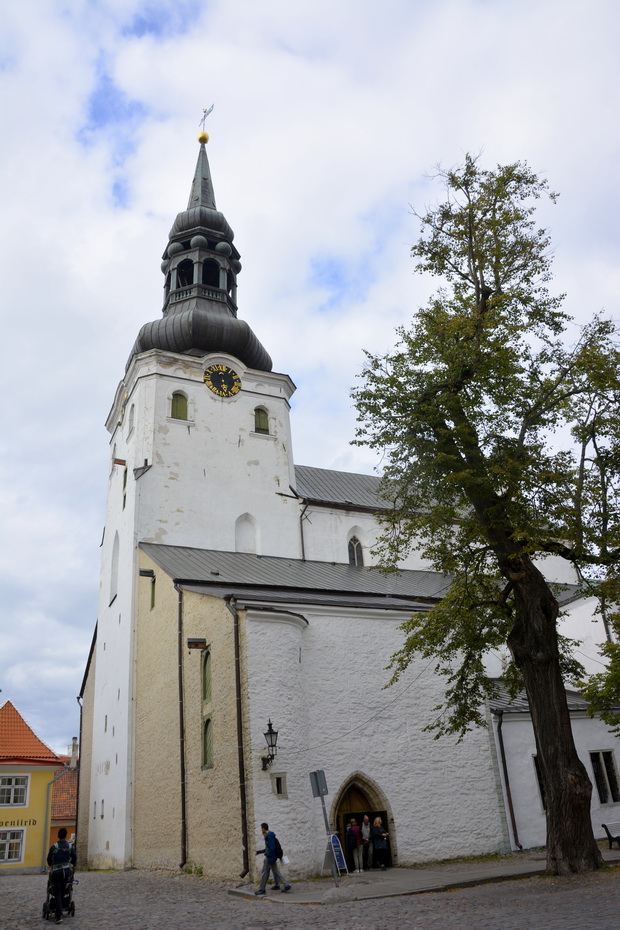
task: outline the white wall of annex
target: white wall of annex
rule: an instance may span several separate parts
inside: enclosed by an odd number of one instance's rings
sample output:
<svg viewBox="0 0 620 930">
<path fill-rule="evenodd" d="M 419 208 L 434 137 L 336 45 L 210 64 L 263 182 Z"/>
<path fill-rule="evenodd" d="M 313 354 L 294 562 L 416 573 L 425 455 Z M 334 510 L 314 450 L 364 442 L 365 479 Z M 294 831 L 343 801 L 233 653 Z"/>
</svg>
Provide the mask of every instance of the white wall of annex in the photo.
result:
<svg viewBox="0 0 620 930">
<path fill-rule="evenodd" d="M 384 690 L 390 676 L 386 669 L 391 654 L 401 645 L 403 616 L 395 613 L 312 608 L 303 612 L 309 623 L 305 629 L 286 620 L 265 619 L 250 610 L 247 621 L 247 651 L 256 839 L 262 819 L 274 826 L 295 867 L 299 872 L 320 872 L 325 848 L 325 833 L 320 801 L 312 798 L 308 772 L 323 768 L 330 793 L 326 800 L 330 813 L 339 793 L 356 772 L 374 782 L 386 798 L 394 818 L 390 826 L 393 850 L 400 865 L 497 851 L 506 847 L 493 761 L 487 730 L 477 730 L 460 743 L 447 738 L 437 741 L 422 729 L 434 720 L 431 708 L 439 702 L 443 682 L 434 675 L 432 662 L 414 662 L 396 685 Z M 269 718 L 279 733 L 278 753 L 272 769 L 286 775 L 288 798 L 279 798 L 273 793 L 270 772 L 260 770 L 260 757 L 265 751 L 263 733 Z M 450 823 L 450 831 L 437 828 L 440 823 Z M 305 824 L 300 836 L 298 823 Z"/>
<path fill-rule="evenodd" d="M 536 749 L 532 725 L 528 714 L 504 714 L 503 735 L 507 767 L 519 839 L 524 848 L 543 846 L 546 841 L 546 831 L 545 814 L 535 772 L 534 761 Z M 616 770 L 620 772 L 620 741 L 599 718 L 590 719 L 585 715 L 571 714 L 571 722 L 577 751 L 593 785 L 591 804 L 592 824 L 595 837 L 604 838 L 604 832 L 601 823 L 620 820 L 620 803 L 601 804 L 594 782 L 592 766 L 589 753 L 593 751 L 614 751 Z"/>
</svg>

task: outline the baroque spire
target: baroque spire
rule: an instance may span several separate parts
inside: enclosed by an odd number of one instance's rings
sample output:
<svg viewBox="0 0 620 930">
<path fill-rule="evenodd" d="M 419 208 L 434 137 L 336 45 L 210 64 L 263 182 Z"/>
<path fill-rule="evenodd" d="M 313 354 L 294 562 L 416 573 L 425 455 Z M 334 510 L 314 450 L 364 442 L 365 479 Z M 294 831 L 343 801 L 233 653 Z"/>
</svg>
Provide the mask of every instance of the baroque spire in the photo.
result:
<svg viewBox="0 0 620 930">
<path fill-rule="evenodd" d="M 184 354 L 199 355 L 217 351 L 229 353 L 251 368 L 271 371 L 272 360 L 247 323 L 237 318 L 237 277 L 241 270 L 240 255 L 233 243 L 234 233 L 223 214 L 217 210 L 206 147 L 209 137 L 204 131 L 199 134 L 200 149 L 186 210 L 178 214 L 169 233 L 169 242 L 163 254 L 162 271 L 165 275 L 163 319 L 145 324 L 140 331 L 129 358 L 128 366 L 134 355 L 153 349 L 161 349 Z"/>
</svg>

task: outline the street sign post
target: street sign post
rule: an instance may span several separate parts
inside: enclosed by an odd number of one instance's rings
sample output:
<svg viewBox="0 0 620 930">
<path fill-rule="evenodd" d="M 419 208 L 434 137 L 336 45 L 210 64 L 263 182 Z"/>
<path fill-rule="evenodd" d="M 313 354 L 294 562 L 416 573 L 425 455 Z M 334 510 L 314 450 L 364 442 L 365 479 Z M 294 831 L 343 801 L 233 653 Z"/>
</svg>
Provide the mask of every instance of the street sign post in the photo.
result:
<svg viewBox="0 0 620 930">
<path fill-rule="evenodd" d="M 330 827 L 325 805 L 324 798 L 328 793 L 324 770 L 317 770 L 309 774 L 313 797 L 320 797 L 321 801 L 326 831 L 328 839 L 328 844 L 323 867 L 326 869 L 331 861 L 332 869 L 336 886 L 339 886 L 339 878 L 341 868 L 348 872 L 342 851 L 341 845 L 337 836 L 331 833 Z"/>
</svg>

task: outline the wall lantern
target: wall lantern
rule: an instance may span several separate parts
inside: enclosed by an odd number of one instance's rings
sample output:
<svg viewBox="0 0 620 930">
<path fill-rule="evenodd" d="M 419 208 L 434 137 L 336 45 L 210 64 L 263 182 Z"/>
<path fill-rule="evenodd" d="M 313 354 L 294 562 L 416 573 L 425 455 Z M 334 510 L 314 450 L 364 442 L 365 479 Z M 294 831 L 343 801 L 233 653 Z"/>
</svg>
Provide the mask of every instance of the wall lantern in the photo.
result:
<svg viewBox="0 0 620 930">
<path fill-rule="evenodd" d="M 277 745 L 278 731 L 274 730 L 270 719 L 269 718 L 267 730 L 264 735 L 268 750 L 268 755 L 261 757 L 262 769 L 265 770 L 272 764 L 277 753 Z"/>
</svg>

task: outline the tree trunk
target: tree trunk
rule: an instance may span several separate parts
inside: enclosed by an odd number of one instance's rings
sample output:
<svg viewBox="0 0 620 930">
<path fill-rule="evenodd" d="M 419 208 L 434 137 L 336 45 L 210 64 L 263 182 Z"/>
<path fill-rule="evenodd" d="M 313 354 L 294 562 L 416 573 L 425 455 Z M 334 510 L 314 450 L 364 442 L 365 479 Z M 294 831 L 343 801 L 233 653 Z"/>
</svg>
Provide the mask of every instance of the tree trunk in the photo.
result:
<svg viewBox="0 0 620 930">
<path fill-rule="evenodd" d="M 547 869 L 550 873 L 562 875 L 592 870 L 601 867 L 603 860 L 592 830 L 590 804 L 592 787 L 585 769 L 576 752 L 560 667 L 556 621 L 558 613 L 558 605 L 544 577 L 526 555 L 504 567 L 504 574 L 513 583 L 517 619 L 508 638 L 508 644 L 524 679 L 546 792 L 547 850 Z"/>
</svg>

